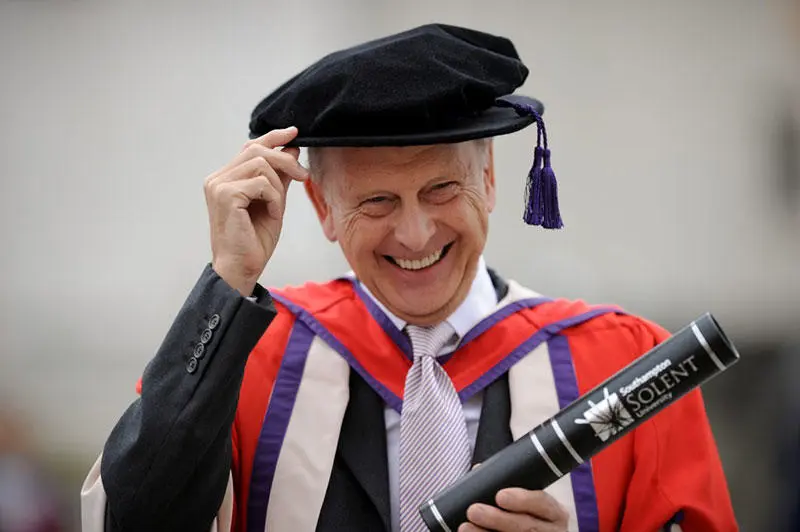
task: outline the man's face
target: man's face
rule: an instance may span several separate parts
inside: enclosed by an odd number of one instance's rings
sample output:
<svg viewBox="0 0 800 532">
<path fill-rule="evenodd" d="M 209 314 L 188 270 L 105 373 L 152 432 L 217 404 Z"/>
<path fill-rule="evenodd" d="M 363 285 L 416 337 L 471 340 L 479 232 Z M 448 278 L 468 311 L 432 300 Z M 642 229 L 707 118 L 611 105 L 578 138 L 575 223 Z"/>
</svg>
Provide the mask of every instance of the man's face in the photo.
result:
<svg viewBox="0 0 800 532">
<path fill-rule="evenodd" d="M 339 242 L 346 258 L 360 280 L 392 313 L 413 324 L 426 325 L 437 323 L 447 318 L 465 298 L 474 278 L 479 257 L 483 251 L 488 231 L 488 217 L 494 206 L 495 196 L 491 144 L 486 149 L 478 143 L 395 148 L 325 148 L 320 153 L 323 167 L 312 170 L 323 175 L 306 185 L 328 239 Z"/>
</svg>

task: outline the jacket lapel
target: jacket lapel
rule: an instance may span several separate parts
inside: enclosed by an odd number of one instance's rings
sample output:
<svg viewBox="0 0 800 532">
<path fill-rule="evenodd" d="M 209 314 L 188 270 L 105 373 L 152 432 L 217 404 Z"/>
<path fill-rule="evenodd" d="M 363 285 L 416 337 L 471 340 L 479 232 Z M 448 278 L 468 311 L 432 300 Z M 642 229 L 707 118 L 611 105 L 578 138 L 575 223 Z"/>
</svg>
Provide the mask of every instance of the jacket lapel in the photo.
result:
<svg viewBox="0 0 800 532">
<path fill-rule="evenodd" d="M 350 372 L 350 400 L 343 420 L 336 457 L 317 531 L 362 530 L 389 530 L 390 514 L 386 436 L 383 401 L 355 371 Z"/>
<path fill-rule="evenodd" d="M 490 278 L 495 290 L 498 301 L 502 301 L 502 299 L 506 297 L 509 289 L 509 286 L 507 282 L 493 270 L 489 267 L 488 271 Z"/>
<path fill-rule="evenodd" d="M 513 442 L 512 436 L 509 424 L 511 410 L 508 379 L 508 374 L 506 373 L 485 388 L 482 404 L 480 419 L 478 427 L 472 461 L 473 465 L 483 462 Z"/>
<path fill-rule="evenodd" d="M 513 439 L 509 425 L 511 409 L 508 379 L 509 374 L 505 373 L 484 389 L 481 412 L 473 456 L 473 465 L 481 463 L 513 442 Z M 489 268 L 489 273 L 499 301 L 507 295 L 508 285 L 498 274 Z"/>
</svg>

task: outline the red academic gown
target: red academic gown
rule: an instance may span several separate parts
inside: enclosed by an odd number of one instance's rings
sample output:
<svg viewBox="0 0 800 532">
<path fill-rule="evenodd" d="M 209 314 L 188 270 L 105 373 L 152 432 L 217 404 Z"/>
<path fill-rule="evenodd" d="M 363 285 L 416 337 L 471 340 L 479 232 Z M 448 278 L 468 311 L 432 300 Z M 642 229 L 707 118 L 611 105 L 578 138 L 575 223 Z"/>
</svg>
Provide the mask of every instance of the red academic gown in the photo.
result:
<svg viewBox="0 0 800 532">
<path fill-rule="evenodd" d="M 283 508 L 272 508 L 276 474 L 282 455 L 282 446 L 293 417 L 293 403 L 308 370 L 304 365 L 311 352 L 321 346 L 334 352 L 390 406 L 400 411 L 406 372 L 411 365 L 408 342 L 350 280 L 335 281 L 272 292 L 279 312 L 247 362 L 233 429 L 233 487 L 235 492 L 233 531 L 264 530 L 266 511 L 281 512 Z M 644 423 L 568 475 L 571 486 L 568 503 L 573 510 L 580 530 L 633 532 L 667 530 L 675 523 L 683 531 L 709 532 L 737 530 L 725 480 L 700 393 L 696 389 Z M 525 363 L 545 364 L 537 374 L 553 385 L 553 402 L 539 414 L 547 418 L 667 338 L 669 333 L 653 323 L 611 307 L 591 307 L 581 302 L 517 296 L 516 300 L 503 302 L 462 340 L 460 347 L 443 365 L 463 401 L 506 374 Z M 303 463 L 289 463 L 284 470 L 303 468 Z M 324 491 L 328 477 L 317 478 Z M 518 385 L 517 397 L 528 393 Z M 516 400 L 512 392 L 512 411 Z"/>
</svg>

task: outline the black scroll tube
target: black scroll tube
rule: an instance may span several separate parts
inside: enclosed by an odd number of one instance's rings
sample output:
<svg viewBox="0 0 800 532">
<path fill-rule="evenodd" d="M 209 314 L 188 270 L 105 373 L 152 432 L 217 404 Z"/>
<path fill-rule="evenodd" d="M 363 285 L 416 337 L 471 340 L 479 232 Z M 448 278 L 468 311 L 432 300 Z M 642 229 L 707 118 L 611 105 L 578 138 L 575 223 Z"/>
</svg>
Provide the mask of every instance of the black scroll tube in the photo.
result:
<svg viewBox="0 0 800 532">
<path fill-rule="evenodd" d="M 466 510 L 471 504 L 479 502 L 495 506 L 496 492 L 507 487 L 518 487 L 534 490 L 544 489 L 655 414 L 684 395 L 725 370 L 739 359 L 739 354 L 710 313 L 706 313 L 587 393 L 467 474 L 455 483 L 422 505 L 419 510 L 428 530 L 436 532 L 453 532 L 466 520 Z"/>
</svg>

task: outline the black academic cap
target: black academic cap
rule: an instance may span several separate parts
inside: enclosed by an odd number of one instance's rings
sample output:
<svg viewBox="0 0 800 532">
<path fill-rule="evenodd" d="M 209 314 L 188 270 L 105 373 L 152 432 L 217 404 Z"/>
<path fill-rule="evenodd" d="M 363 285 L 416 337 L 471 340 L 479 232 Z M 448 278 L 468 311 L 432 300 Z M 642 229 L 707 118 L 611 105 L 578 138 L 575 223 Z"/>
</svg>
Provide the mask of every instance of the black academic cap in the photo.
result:
<svg viewBox="0 0 800 532">
<path fill-rule="evenodd" d="M 250 138 L 256 138 L 274 129 L 296 126 L 299 134 L 289 146 L 317 147 L 344 146 L 366 147 L 422 145 L 459 142 L 511 133 L 537 123 L 539 139 L 528 183 L 528 206 L 525 217 L 526 223 L 548 227 L 562 227 L 555 196 L 555 179 L 543 180 L 550 159 L 542 117 L 544 106 L 537 99 L 512 93 L 528 78 L 529 72 L 509 39 L 474 30 L 443 24 L 429 24 L 329 54 L 290 79 L 261 101 L 251 113 Z"/>
</svg>

